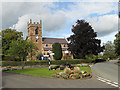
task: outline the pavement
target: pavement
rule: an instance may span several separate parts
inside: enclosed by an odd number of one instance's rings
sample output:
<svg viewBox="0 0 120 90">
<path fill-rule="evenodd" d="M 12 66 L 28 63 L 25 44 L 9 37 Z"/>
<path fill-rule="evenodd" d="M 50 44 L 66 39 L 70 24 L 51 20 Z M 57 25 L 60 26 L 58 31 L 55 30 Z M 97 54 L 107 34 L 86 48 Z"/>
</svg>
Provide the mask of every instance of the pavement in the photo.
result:
<svg viewBox="0 0 120 90">
<path fill-rule="evenodd" d="M 107 62 L 98 63 L 93 66 L 95 72 L 98 80 L 105 83 L 118 87 L 120 85 L 118 80 L 119 76 L 118 77 L 119 73 L 118 75 L 119 72 L 118 71 L 120 70 L 120 66 L 119 66 L 113 63 L 115 63 L 119 60 L 111 60 Z"/>
<path fill-rule="evenodd" d="M 110 61 L 108 62 L 98 63 L 93 66 L 95 70 L 98 75 L 104 78 L 109 79 L 114 82 L 118 82 L 118 65 L 114 64 L 116 61 Z"/>
<path fill-rule="evenodd" d="M 13 73 L 3 72 L 3 88 L 117 88 L 114 86 L 110 85 L 106 83 L 100 82 L 102 81 L 97 80 L 97 78 L 94 72 L 92 73 L 93 77 L 91 79 L 83 80 L 66 80 L 62 79 L 50 78 L 46 78 L 38 77 L 27 75 L 17 74 Z"/>
</svg>

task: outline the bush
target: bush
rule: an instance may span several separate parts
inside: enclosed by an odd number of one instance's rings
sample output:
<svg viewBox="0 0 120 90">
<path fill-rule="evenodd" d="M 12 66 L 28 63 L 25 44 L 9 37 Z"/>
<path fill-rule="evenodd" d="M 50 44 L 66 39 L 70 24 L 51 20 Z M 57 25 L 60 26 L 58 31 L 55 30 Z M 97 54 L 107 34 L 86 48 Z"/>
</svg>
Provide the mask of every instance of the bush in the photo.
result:
<svg viewBox="0 0 120 90">
<path fill-rule="evenodd" d="M 105 62 L 107 60 L 103 59 L 97 59 L 93 62 L 96 63 L 101 62 Z"/>
<path fill-rule="evenodd" d="M 39 65 L 49 65 L 49 60 L 38 60 L 36 61 L 27 61 L 25 62 L 25 66 Z M 91 60 L 79 59 L 75 59 L 71 60 L 67 60 L 68 64 L 74 64 L 87 63 L 93 63 L 94 61 L 95 60 Z M 2 61 L 2 65 L 3 67 L 6 66 L 20 66 L 24 63 L 21 61 Z M 66 60 L 51 60 L 51 65 L 66 65 Z"/>
<path fill-rule="evenodd" d="M 17 61 L 2 61 L 2 67 L 7 66 L 21 66 L 23 62 Z"/>
<path fill-rule="evenodd" d="M 55 60 L 61 60 L 62 56 L 62 51 L 61 44 L 59 43 L 54 43 L 52 46 L 52 50 L 54 54 L 54 56 L 53 56 Z"/>
<path fill-rule="evenodd" d="M 50 70 L 56 69 L 55 70 L 61 66 L 58 65 L 50 65 Z"/>
<path fill-rule="evenodd" d="M 42 53 L 41 53 L 37 55 L 36 58 L 39 60 L 41 60 Z"/>
<path fill-rule="evenodd" d="M 78 73 L 79 75 L 80 71 L 80 68 L 79 67 L 75 67 L 74 72 L 74 73 Z"/>
<path fill-rule="evenodd" d="M 66 67 L 64 70 L 65 75 L 66 74 L 70 74 L 71 70 L 70 68 Z"/>
</svg>

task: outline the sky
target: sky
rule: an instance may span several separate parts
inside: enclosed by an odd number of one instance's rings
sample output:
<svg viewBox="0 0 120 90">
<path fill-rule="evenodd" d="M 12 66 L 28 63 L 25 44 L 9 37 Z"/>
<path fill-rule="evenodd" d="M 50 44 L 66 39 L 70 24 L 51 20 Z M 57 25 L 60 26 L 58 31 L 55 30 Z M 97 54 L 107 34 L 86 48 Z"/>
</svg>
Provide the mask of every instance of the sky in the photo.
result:
<svg viewBox="0 0 120 90">
<path fill-rule="evenodd" d="M 16 29 L 18 31 L 24 32 L 23 33 L 25 39 L 27 35 L 27 21 L 28 23 L 31 18 L 33 22 L 40 22 L 40 18 L 41 19 L 43 24 L 42 31 L 43 37 L 63 38 L 66 38 L 73 34 L 71 30 L 72 29 L 72 25 L 75 25 L 77 20 L 85 20 L 90 23 L 90 24 L 96 33 L 97 32 L 98 39 L 101 39 L 102 43 L 104 43 L 108 41 L 112 41 L 113 42 L 115 38 L 115 35 L 118 31 L 118 5 L 117 0 L 106 0 L 99 2 L 101 1 L 95 0 L 79 0 L 79 2 L 73 1 L 75 0 L 70 0 L 69 2 L 65 0 L 64 1 L 54 0 L 49 0 L 49 2 L 46 0 L 38 0 L 29 0 L 23 1 L 25 0 L 19 0 L 19 2 L 18 2 L 15 0 L 7 0 L 3 1 L 3 0 L 0 3 L 0 7 L 1 11 L 0 16 L 0 21 L 1 19 L 0 26 L 1 30 L 8 28 Z"/>
</svg>

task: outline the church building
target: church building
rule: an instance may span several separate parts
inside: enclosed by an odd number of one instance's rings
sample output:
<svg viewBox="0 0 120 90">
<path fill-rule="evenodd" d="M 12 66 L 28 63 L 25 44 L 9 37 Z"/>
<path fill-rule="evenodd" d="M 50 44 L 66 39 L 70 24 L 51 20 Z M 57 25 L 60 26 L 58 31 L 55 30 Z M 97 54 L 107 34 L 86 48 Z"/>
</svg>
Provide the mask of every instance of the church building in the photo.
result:
<svg viewBox="0 0 120 90">
<path fill-rule="evenodd" d="M 27 40 L 33 40 L 33 41 L 37 46 L 39 50 L 38 51 L 37 53 L 36 51 L 36 56 L 41 53 L 43 54 L 41 55 L 48 55 L 48 51 L 51 51 L 52 53 L 52 45 L 55 43 L 60 43 L 61 44 L 63 57 L 66 55 L 65 52 L 68 48 L 68 44 L 67 46 L 68 43 L 66 39 L 64 38 L 52 38 L 42 37 L 42 21 L 41 19 L 39 24 L 39 22 L 35 23 L 34 21 L 33 24 L 31 19 L 30 18 L 30 22 L 27 23 L 28 27 L 28 33 Z M 71 55 L 70 51 L 68 51 L 68 55 Z"/>
</svg>

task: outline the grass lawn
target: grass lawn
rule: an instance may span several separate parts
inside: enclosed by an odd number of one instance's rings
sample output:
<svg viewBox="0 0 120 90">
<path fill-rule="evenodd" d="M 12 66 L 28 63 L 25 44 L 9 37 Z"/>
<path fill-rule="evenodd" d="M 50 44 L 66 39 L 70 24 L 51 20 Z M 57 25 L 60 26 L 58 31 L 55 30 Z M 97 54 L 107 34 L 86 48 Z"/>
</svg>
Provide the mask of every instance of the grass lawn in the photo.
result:
<svg viewBox="0 0 120 90">
<path fill-rule="evenodd" d="M 28 68 L 26 69 L 21 69 L 8 71 L 6 72 L 12 72 L 22 74 L 31 75 L 36 76 L 47 77 L 51 77 L 57 73 L 61 72 L 65 72 L 62 70 L 51 70 L 50 72 L 48 68 Z M 90 73 L 90 67 L 80 67 L 80 70 L 83 71 L 88 71 L 86 72 Z"/>
</svg>

